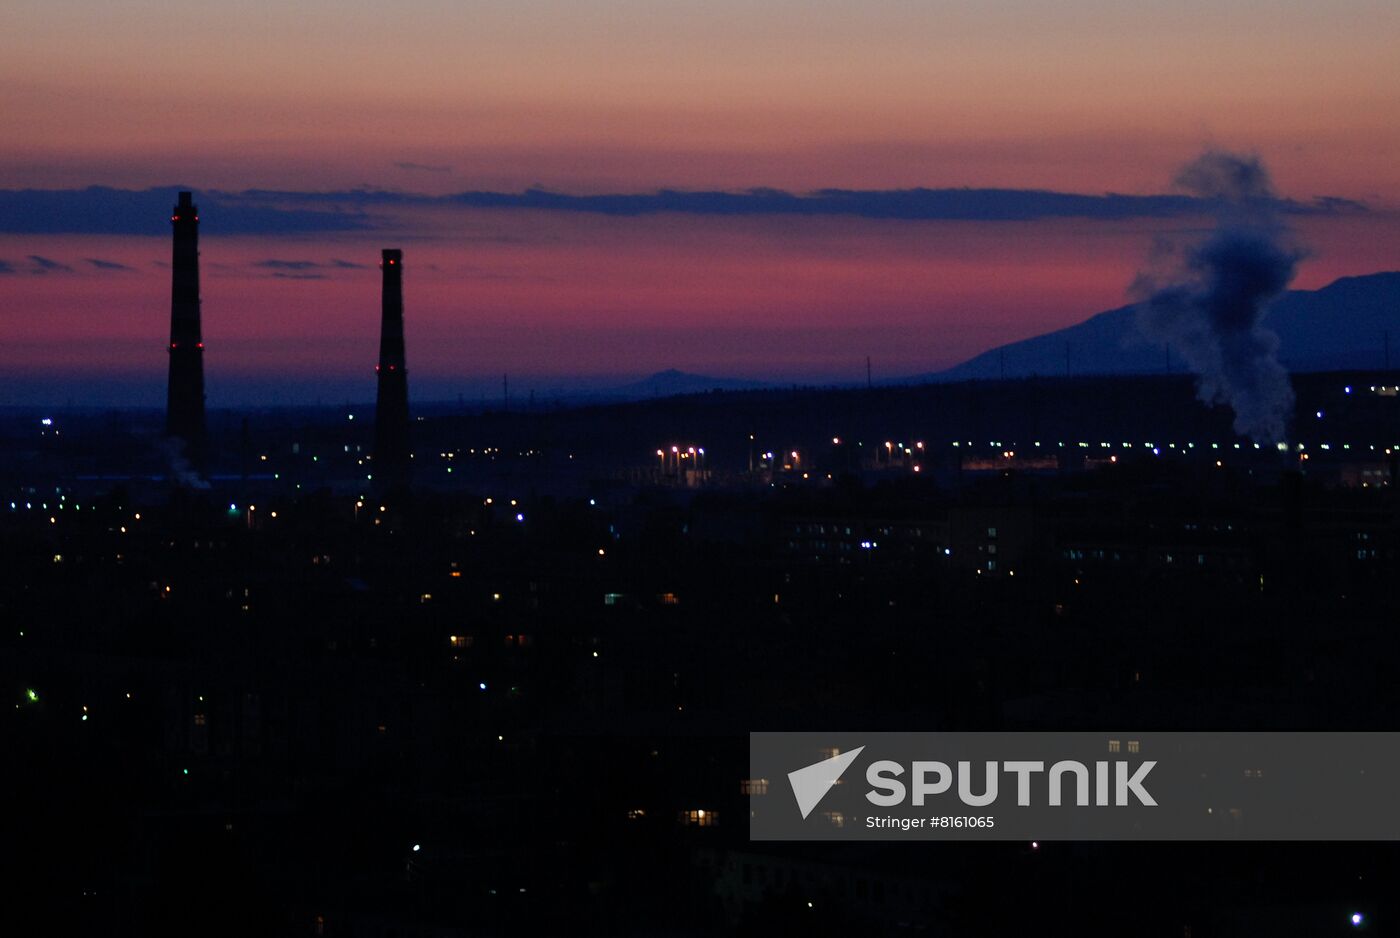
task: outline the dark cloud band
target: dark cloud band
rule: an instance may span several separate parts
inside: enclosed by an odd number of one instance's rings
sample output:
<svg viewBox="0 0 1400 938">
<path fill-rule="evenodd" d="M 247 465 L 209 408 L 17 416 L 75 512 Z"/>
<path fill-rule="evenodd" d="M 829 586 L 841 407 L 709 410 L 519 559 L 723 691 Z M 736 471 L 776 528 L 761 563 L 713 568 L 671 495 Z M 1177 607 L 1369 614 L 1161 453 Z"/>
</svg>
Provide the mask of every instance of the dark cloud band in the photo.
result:
<svg viewBox="0 0 1400 938">
<path fill-rule="evenodd" d="M 828 216 L 894 220 L 1017 221 L 1057 218 L 1110 220 L 1186 217 L 1217 214 L 1219 198 L 1199 195 L 1090 195 L 1040 190 L 919 188 L 892 190 L 823 189 L 801 195 L 771 188 L 733 192 L 666 190 L 632 194 L 569 195 L 536 188 L 514 193 L 471 191 L 437 197 L 373 189 L 326 192 L 250 190 L 234 193 L 214 191 L 199 193 L 201 204 L 223 234 L 291 234 L 396 228 L 392 220 L 371 211 L 418 206 L 457 207 L 496 210 L 533 210 L 627 217 L 671 213 L 705 216 Z M 164 218 L 177 189 L 123 190 L 95 186 L 79 190 L 0 190 L 0 232 L 22 234 L 90 233 L 156 235 L 165 234 Z M 1361 202 L 1323 196 L 1310 202 L 1274 198 L 1273 210 L 1288 215 L 1354 213 L 1368 210 Z"/>
</svg>

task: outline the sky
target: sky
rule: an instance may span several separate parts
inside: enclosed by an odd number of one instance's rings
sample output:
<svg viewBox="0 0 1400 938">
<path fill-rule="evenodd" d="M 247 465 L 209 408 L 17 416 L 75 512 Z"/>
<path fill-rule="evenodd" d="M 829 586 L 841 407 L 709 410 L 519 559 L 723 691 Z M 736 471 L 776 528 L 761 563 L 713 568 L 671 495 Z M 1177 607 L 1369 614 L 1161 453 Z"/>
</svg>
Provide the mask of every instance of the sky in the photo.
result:
<svg viewBox="0 0 1400 938">
<path fill-rule="evenodd" d="M 1176 169 L 1209 148 L 1257 154 L 1271 171 L 1288 222 L 1308 249 L 1296 287 L 1400 266 L 1400 6 L 1394 3 L 1066 0 L 899 2 L 618 0 L 204 2 L 9 0 L 0 9 L 0 339 L 6 353 L 0 403 L 161 401 L 168 312 L 168 205 L 182 186 L 199 200 L 210 403 L 372 395 L 380 247 L 404 248 L 410 381 L 422 396 L 487 395 L 506 371 L 521 388 L 621 383 L 667 367 L 730 377 L 824 383 L 863 379 L 867 354 L 879 378 L 934 372 L 997 344 L 1055 329 L 1128 301 L 1128 287 L 1158 241 L 1198 230 L 1209 211 L 1172 188 Z"/>
</svg>

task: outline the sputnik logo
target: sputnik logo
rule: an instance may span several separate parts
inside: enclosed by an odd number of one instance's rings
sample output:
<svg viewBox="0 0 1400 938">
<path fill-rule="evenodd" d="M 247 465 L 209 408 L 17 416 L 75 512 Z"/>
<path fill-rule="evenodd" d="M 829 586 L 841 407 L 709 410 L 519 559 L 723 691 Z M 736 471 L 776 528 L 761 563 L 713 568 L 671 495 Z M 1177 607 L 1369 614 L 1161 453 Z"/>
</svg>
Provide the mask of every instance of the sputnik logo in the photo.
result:
<svg viewBox="0 0 1400 938">
<path fill-rule="evenodd" d="M 788 777 L 804 821 L 865 747 L 862 746 L 789 773 Z"/>
</svg>

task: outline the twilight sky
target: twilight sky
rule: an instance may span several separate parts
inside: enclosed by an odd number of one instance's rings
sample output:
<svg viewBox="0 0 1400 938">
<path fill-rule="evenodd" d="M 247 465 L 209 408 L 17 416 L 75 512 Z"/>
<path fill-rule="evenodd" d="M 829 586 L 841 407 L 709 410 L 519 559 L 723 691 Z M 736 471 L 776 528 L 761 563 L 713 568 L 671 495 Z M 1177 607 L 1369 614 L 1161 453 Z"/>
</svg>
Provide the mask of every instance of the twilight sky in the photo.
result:
<svg viewBox="0 0 1400 938">
<path fill-rule="evenodd" d="M 1400 3 L 1045 0 L 910 3 L 881 0 L 615 0 L 203 2 L 7 0 L 0 10 L 0 341 L 7 354 L 0 403 L 161 400 L 168 310 L 166 209 L 178 185 L 195 188 L 201 207 L 210 401 L 369 398 L 373 388 L 379 247 L 404 247 L 411 379 L 419 396 L 481 395 L 507 370 L 525 387 L 632 378 L 667 366 L 722 375 L 808 381 L 855 380 L 868 353 L 886 377 L 939 369 L 995 344 L 1056 328 L 1117 304 L 1157 238 L 1200 226 L 1204 210 L 1188 200 L 1102 197 L 1171 195 L 1174 170 L 1208 146 L 1259 153 L 1291 208 L 1286 216 L 1312 250 L 1296 285 L 1315 288 L 1338 276 L 1400 266 Z M 1036 193 L 910 194 L 919 188 L 1043 190 L 1091 197 L 1057 201 Z M 565 196 L 634 195 L 624 202 L 518 195 L 533 188 Z M 751 190 L 847 193 L 792 200 Z"/>
</svg>

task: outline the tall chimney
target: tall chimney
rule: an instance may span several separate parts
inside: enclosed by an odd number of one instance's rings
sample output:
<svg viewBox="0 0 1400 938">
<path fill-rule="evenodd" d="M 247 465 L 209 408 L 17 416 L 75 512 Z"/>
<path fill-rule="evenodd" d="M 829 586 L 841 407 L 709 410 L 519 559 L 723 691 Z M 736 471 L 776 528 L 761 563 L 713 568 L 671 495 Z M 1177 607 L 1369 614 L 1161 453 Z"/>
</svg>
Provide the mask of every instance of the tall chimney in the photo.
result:
<svg viewBox="0 0 1400 938">
<path fill-rule="evenodd" d="M 382 317 L 379 359 L 377 367 L 378 383 L 373 463 L 375 480 L 381 488 L 397 488 L 407 484 L 410 472 L 408 391 L 405 358 L 402 287 L 402 250 L 385 248 L 382 252 Z"/>
<path fill-rule="evenodd" d="M 199 278 L 198 231 L 198 211 L 190 192 L 179 192 L 178 203 L 172 210 L 173 244 L 172 271 L 172 295 L 167 404 L 167 436 L 184 442 L 184 455 L 197 469 L 202 468 L 206 442 L 205 402 Z"/>
</svg>

